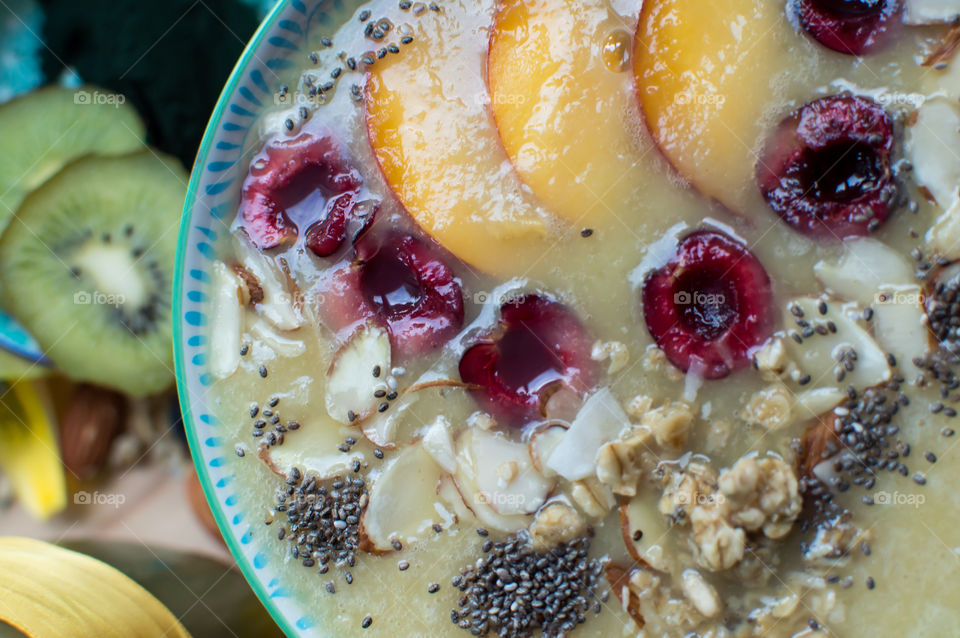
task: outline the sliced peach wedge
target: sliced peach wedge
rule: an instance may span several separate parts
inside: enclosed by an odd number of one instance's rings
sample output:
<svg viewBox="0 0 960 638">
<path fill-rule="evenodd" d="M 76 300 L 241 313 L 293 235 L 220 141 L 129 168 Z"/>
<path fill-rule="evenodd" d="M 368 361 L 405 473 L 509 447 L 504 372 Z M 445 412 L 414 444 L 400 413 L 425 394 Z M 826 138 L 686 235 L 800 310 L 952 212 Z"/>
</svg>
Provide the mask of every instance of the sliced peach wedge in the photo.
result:
<svg viewBox="0 0 960 638">
<path fill-rule="evenodd" d="M 562 227 L 558 219 L 543 208 L 518 178 L 502 146 L 488 108 L 481 68 L 487 41 L 476 36 L 489 28 L 490 13 L 465 18 L 442 12 L 426 12 L 415 22 L 414 40 L 402 49 L 402 53 L 379 60 L 369 69 L 365 92 L 367 131 L 374 153 L 389 186 L 415 221 L 438 242 L 468 264 L 495 275 L 519 276 L 544 256 L 556 242 Z"/>
<path fill-rule="evenodd" d="M 803 64 L 797 51 L 799 37 L 784 15 L 784 3 L 765 0 L 645 0 L 634 44 L 634 67 L 640 104 L 649 130 L 659 148 L 676 170 L 706 197 L 717 200 L 733 211 L 747 215 L 764 204 L 756 196 L 754 169 L 762 138 L 770 126 L 764 105 L 776 104 L 777 87 L 789 72 Z"/>
<path fill-rule="evenodd" d="M 617 202 L 623 202 L 644 178 L 642 173 L 650 168 L 642 162 L 645 149 L 637 132 L 643 129 L 629 66 L 631 32 L 635 25 L 613 12 L 608 0 L 500 0 L 490 38 L 487 73 L 492 109 L 503 145 L 521 178 L 550 210 L 573 224 L 600 228 L 609 223 Z"/>
</svg>

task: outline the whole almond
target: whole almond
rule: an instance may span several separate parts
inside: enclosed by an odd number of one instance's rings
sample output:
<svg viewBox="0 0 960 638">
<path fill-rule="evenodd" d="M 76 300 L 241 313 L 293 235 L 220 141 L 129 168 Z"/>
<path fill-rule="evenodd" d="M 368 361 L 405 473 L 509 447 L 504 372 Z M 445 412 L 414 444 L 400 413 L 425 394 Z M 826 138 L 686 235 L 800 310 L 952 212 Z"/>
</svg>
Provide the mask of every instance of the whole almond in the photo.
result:
<svg viewBox="0 0 960 638">
<path fill-rule="evenodd" d="M 86 384 L 80 384 L 76 388 L 62 417 L 60 427 L 61 452 L 64 465 L 74 476 L 81 480 L 87 480 L 96 476 L 104 467 L 114 440 L 123 429 L 126 401 L 125 396 L 113 391 Z"/>
</svg>

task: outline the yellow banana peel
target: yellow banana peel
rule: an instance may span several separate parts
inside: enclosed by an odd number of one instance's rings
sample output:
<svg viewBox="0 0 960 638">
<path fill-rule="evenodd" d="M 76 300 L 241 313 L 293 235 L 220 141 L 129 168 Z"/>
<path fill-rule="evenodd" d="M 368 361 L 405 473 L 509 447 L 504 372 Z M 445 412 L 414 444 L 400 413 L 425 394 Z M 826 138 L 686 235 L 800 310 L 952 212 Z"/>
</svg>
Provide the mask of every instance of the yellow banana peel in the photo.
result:
<svg viewBox="0 0 960 638">
<path fill-rule="evenodd" d="M 55 424 L 48 406 L 42 397 L 43 387 L 37 381 L 21 381 L 10 385 L 0 383 L 0 466 L 9 479 L 16 495 L 25 508 L 39 519 L 46 519 L 65 508 L 66 504 L 66 480 L 60 456 Z"/>
<path fill-rule="evenodd" d="M 111 566 L 88 556 L 33 539 L 7 537 L 0 540 L 0 619 L 32 638 L 160 638 L 189 638 L 188 632 L 164 605 L 138 584 Z"/>
</svg>

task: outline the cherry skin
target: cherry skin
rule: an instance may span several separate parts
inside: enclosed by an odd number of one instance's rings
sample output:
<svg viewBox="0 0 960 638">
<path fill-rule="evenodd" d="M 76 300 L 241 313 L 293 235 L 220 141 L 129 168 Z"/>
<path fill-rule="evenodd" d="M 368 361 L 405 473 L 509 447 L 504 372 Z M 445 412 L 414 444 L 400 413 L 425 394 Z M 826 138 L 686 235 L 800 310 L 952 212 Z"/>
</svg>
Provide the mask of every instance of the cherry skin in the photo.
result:
<svg viewBox="0 0 960 638">
<path fill-rule="evenodd" d="M 720 379 L 749 364 L 753 351 L 768 338 L 772 330 L 772 296 L 770 280 L 761 264 L 741 242 L 715 230 L 701 230 L 688 235 L 679 242 L 676 252 L 666 264 L 646 276 L 642 291 L 644 317 L 649 331 L 670 362 L 683 372 L 691 372 L 707 379 Z"/>
</svg>

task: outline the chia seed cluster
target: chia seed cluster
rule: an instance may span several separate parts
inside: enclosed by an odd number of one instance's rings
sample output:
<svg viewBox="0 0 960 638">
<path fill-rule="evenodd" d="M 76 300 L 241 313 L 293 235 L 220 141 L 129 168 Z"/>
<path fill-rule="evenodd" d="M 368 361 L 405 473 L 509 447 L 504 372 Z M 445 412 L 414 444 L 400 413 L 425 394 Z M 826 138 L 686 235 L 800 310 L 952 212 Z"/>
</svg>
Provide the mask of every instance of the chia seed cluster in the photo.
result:
<svg viewBox="0 0 960 638">
<path fill-rule="evenodd" d="M 252 421 L 252 437 L 260 442 L 261 447 L 267 448 L 284 444 L 285 434 L 299 429 L 300 425 L 297 421 L 289 420 L 284 424 L 280 414 L 276 408 L 280 401 L 278 397 L 272 397 L 264 407 L 256 403 L 251 405 L 249 414 Z M 238 453 L 239 457 L 243 455 Z"/>
<path fill-rule="evenodd" d="M 354 567 L 359 543 L 359 529 L 360 519 L 369 499 L 365 481 L 358 477 L 341 476 L 321 483 L 315 476 L 304 477 L 299 469 L 294 467 L 290 471 L 285 481 L 286 485 L 278 490 L 275 512 L 286 514 L 286 521 L 281 525 L 277 535 L 280 540 L 286 539 L 290 544 L 292 557 L 300 561 L 305 568 L 319 565 L 319 574 L 327 574 L 331 562 L 340 566 Z M 352 575 L 347 571 L 345 577 L 349 585 L 352 581 Z M 326 590 L 334 592 L 332 580 Z"/>
<path fill-rule="evenodd" d="M 815 476 L 801 477 L 800 487 L 806 499 L 813 507 L 814 515 L 806 525 L 835 520 L 846 512 L 833 500 L 834 491 L 845 493 L 853 486 L 859 486 L 869 491 L 874 487 L 877 475 L 883 471 L 895 471 L 904 476 L 909 475 L 909 469 L 904 460 L 910 455 L 910 446 L 897 438 L 901 428 L 893 422 L 901 406 L 909 404 L 909 398 L 899 390 L 904 378 L 896 373 L 888 383 L 859 393 L 851 386 L 847 388 L 848 399 L 834 410 L 833 431 L 837 439 L 827 441 L 821 455 L 822 460 L 833 458 L 834 475 L 829 479 L 829 486 Z M 869 504 L 870 496 L 864 496 L 864 502 Z"/>
<path fill-rule="evenodd" d="M 534 551 L 526 540 L 515 535 L 502 542 L 484 541 L 482 549 L 486 555 L 464 568 L 451 582 L 463 594 L 459 600 L 459 609 L 451 611 L 451 621 L 475 636 L 495 635 L 504 638 L 518 638 L 530 636 L 539 631 L 548 636 L 567 634 L 586 620 L 588 612 L 598 614 L 602 606 L 596 592 L 603 576 L 603 564 L 598 560 L 588 558 L 590 543 L 589 538 L 579 538 L 542 553 Z"/>
</svg>

